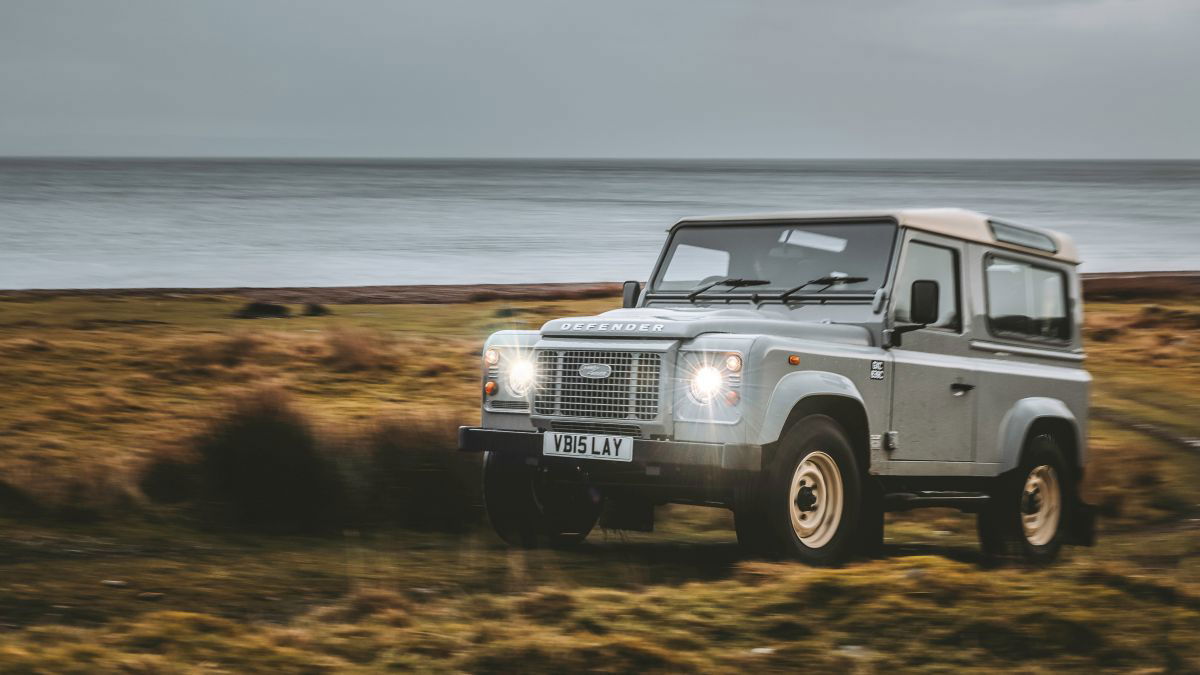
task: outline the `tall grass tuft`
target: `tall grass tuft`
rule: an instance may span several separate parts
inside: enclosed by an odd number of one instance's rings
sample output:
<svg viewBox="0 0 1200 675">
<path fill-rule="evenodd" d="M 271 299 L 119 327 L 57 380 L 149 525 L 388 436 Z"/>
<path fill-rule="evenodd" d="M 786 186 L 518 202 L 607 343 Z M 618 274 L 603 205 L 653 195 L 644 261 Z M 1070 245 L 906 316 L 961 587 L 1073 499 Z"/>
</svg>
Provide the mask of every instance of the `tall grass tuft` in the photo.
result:
<svg viewBox="0 0 1200 675">
<path fill-rule="evenodd" d="M 340 478 L 332 462 L 322 453 L 318 437 L 307 419 L 295 407 L 285 390 L 271 387 L 259 389 L 234 400 L 225 415 L 215 420 L 193 440 L 201 488 L 210 516 L 239 528 L 275 532 L 316 532 L 330 529 L 338 524 L 342 516 L 343 496 Z M 164 471 L 167 477 L 174 472 Z"/>
<path fill-rule="evenodd" d="M 386 419 L 367 432 L 363 440 L 370 470 L 366 480 L 367 512 L 373 520 L 419 530 L 462 531 L 478 522 L 481 515 L 479 457 L 457 452 L 457 423 L 448 417 L 414 413 L 408 417 Z"/>
<path fill-rule="evenodd" d="M 143 494 L 159 504 L 181 503 L 199 508 L 198 515 L 216 527 L 275 533 L 320 533 L 346 526 L 392 526 L 429 531 L 464 531 L 481 521 L 480 457 L 457 452 L 457 423 L 453 419 L 419 412 L 380 421 L 360 431 L 343 434 L 320 433 L 298 409 L 284 389 L 260 388 L 235 398 L 224 411 L 191 439 L 190 446 L 178 453 L 161 453 L 142 469 L 139 482 Z"/>
<path fill-rule="evenodd" d="M 375 332 L 359 329 L 339 327 L 326 332 L 327 353 L 325 359 L 326 363 L 336 370 L 348 372 L 381 369 L 389 369 L 395 366 L 395 356 L 390 343 L 385 337 Z"/>
</svg>

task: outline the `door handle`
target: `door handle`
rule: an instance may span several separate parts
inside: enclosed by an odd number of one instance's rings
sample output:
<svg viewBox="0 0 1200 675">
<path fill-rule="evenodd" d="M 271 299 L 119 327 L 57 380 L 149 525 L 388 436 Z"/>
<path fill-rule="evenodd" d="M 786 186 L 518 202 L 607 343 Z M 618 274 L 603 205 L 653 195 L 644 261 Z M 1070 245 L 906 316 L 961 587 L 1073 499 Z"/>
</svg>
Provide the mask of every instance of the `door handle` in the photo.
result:
<svg viewBox="0 0 1200 675">
<path fill-rule="evenodd" d="M 949 385 L 954 396 L 961 396 L 975 388 L 975 385 L 961 382 L 955 382 Z"/>
</svg>

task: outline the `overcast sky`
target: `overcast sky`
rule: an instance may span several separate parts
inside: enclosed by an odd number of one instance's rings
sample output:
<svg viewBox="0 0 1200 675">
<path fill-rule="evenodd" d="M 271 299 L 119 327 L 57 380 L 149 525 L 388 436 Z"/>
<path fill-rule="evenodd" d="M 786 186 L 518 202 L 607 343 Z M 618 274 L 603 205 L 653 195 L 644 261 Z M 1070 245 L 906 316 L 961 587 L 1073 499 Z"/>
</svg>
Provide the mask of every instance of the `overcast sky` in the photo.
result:
<svg viewBox="0 0 1200 675">
<path fill-rule="evenodd" d="M 0 0 L 0 155 L 131 155 L 477 157 L 1200 157 L 1200 0 L 632 0 L 479 0 L 276 0 Z"/>
</svg>

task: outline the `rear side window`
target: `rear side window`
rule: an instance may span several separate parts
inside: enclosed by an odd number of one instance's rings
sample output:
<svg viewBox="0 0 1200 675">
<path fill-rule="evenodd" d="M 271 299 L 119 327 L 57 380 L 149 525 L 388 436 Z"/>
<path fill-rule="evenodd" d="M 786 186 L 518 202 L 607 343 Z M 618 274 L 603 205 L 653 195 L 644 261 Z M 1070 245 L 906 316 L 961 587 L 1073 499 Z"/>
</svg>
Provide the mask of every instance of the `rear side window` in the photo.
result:
<svg viewBox="0 0 1200 675">
<path fill-rule="evenodd" d="M 1066 276 L 1063 272 L 1021 261 L 997 256 L 989 256 L 985 263 L 989 329 L 994 335 L 1039 341 L 1063 342 L 1069 340 L 1071 334 L 1068 312 Z"/>
</svg>

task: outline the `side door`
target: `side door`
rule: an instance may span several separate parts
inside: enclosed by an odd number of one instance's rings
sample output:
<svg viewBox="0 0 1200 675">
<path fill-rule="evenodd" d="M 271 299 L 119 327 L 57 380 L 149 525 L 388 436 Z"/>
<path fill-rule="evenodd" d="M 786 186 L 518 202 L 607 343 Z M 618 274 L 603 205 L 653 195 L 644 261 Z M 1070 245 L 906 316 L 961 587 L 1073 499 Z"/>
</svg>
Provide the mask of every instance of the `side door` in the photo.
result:
<svg viewBox="0 0 1200 675">
<path fill-rule="evenodd" d="M 893 363 L 891 425 L 889 461 L 971 462 L 974 458 L 977 396 L 973 394 L 976 378 L 966 336 L 964 266 L 966 244 L 955 240 L 910 230 L 905 233 L 899 271 L 890 306 L 891 320 L 896 323 L 909 323 L 910 286 L 916 280 L 934 280 L 939 286 L 938 321 L 927 328 L 903 334 L 901 346 L 892 348 Z"/>
</svg>

